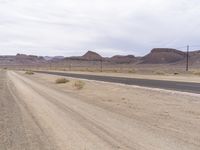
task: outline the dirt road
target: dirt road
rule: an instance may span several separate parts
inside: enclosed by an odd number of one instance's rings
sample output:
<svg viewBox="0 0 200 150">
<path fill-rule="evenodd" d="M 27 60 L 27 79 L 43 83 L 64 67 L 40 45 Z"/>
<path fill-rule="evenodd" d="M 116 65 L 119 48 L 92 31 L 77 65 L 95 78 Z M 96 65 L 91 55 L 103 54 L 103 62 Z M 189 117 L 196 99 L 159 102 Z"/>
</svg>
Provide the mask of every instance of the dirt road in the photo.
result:
<svg viewBox="0 0 200 150">
<path fill-rule="evenodd" d="M 26 150 L 31 149 L 29 150 L 44 149 L 54 149 L 55 147 L 49 139 L 47 135 L 44 134 L 43 130 L 39 125 L 37 121 L 34 117 L 30 109 L 29 108 L 28 104 L 25 103 L 25 101 L 21 100 L 16 93 L 14 85 L 9 80 L 6 72 L 2 71 L 0 73 L 0 150 Z"/>
<path fill-rule="evenodd" d="M 131 150 L 200 150 L 200 130 L 199 126 L 200 114 L 195 115 L 196 118 L 191 118 L 189 122 L 179 127 L 187 130 L 176 130 L 173 128 L 162 128 L 159 126 L 154 126 L 126 116 L 93 104 L 84 102 L 77 98 L 70 96 L 66 93 L 55 88 L 47 86 L 25 76 L 11 71 L 7 72 L 2 71 L 0 74 L 0 136 L 0 150 L 30 150 L 28 149 L 39 150 L 51 149 L 56 150 L 110 150 L 114 149 Z M 179 125 L 179 120 L 175 120 L 172 125 Z M 160 118 L 156 116 L 158 123 Z M 199 102 L 194 103 L 199 104 Z"/>
</svg>

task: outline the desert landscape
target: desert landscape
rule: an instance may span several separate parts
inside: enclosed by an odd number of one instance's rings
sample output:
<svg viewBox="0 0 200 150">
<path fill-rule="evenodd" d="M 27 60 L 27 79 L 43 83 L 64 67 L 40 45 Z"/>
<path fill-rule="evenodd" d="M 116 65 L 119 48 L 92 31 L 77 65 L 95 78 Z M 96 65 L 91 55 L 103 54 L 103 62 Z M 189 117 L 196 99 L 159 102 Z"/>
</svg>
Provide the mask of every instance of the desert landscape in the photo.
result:
<svg viewBox="0 0 200 150">
<path fill-rule="evenodd" d="M 200 140 L 200 92 L 200 79 L 198 68 L 200 57 L 196 57 L 199 51 L 191 52 L 190 63 L 194 71 L 185 72 L 184 69 L 185 53 L 171 49 L 153 49 L 149 55 L 139 58 L 130 55 L 126 56 L 115 56 L 111 58 L 105 58 L 94 52 L 90 51 L 80 57 L 55 57 L 55 58 L 17 54 L 16 56 L 1 56 L 0 91 L 1 96 L 0 101 L 0 149 L 5 150 L 20 150 L 24 149 L 37 150 L 43 150 L 47 149 L 58 150 L 88 150 L 92 149 L 107 150 L 115 149 L 130 150 L 161 150 L 198 150 L 200 147 L 199 138 Z M 105 69 L 98 68 L 98 62 L 104 63 Z M 77 68 L 68 65 L 70 59 L 70 64 L 79 65 Z M 173 66 L 174 70 L 168 69 Z M 167 66 L 163 70 L 163 66 Z"/>
<path fill-rule="evenodd" d="M 200 0 L 95 0 L 0 0 L 0 150 L 200 150 L 200 47 L 199 40 L 200 30 L 199 26 Z"/>
<path fill-rule="evenodd" d="M 199 150 L 200 115 L 199 106 L 200 108 L 199 94 L 190 93 L 140 87 L 137 86 L 86 80 L 68 77 L 64 78 L 61 76 L 30 72 L 5 70 L 0 72 L 1 78 L 1 101 L 0 118 L 0 149 L 18 150 L 25 149 L 43 149 L 65 150 L 68 149 L 73 150 L 84 149 L 114 149 L 133 150 L 131 149 L 143 150 L 147 149 L 152 150 L 169 150 L 173 149 L 180 150 Z"/>
</svg>

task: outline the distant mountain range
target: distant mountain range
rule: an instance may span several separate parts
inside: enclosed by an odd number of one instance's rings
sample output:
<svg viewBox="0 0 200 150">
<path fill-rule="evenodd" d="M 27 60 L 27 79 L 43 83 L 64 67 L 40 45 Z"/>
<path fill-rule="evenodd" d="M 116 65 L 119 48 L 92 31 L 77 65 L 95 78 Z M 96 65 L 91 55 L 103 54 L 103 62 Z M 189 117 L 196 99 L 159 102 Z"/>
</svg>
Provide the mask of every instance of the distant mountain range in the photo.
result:
<svg viewBox="0 0 200 150">
<path fill-rule="evenodd" d="M 114 64 L 138 64 L 136 65 L 145 64 L 177 64 L 182 65 L 180 64 L 185 64 L 186 58 L 186 52 L 181 51 L 179 50 L 167 48 L 154 48 L 150 53 L 142 57 L 137 57 L 133 55 L 125 55 L 127 56 L 120 55 L 116 55 L 112 57 L 103 57 L 97 53 L 92 51 L 89 51 L 82 56 L 74 56 L 70 57 L 58 56 L 53 57 L 45 56 L 46 57 L 39 56 L 20 54 L 18 54 L 14 56 L 0 56 L 0 66 L 19 65 L 36 65 L 52 63 L 61 63 L 66 61 L 67 60 L 89 61 L 103 61 L 108 62 Z M 200 49 L 199 51 L 195 51 L 189 52 L 189 56 L 190 64 L 195 65 L 200 65 Z"/>
<path fill-rule="evenodd" d="M 44 56 L 43 58 L 48 61 L 55 60 L 60 60 L 66 58 L 63 56 Z"/>
<path fill-rule="evenodd" d="M 45 57 L 36 56 L 32 55 L 18 54 L 17 55 L 13 56 L 15 55 L 11 56 L 0 56 L 0 66 L 8 66 L 23 65 L 34 65 L 44 63 L 47 61 L 43 58 Z"/>
</svg>

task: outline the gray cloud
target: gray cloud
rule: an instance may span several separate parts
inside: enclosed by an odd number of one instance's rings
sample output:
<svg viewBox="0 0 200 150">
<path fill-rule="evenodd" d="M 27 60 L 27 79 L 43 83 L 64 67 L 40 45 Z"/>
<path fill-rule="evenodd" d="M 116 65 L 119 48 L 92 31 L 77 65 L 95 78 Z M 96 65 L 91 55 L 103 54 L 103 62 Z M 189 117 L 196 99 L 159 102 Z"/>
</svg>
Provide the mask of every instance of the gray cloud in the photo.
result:
<svg viewBox="0 0 200 150">
<path fill-rule="evenodd" d="M 87 50 L 94 50 L 106 56 L 109 56 L 115 54 L 128 54 L 143 55 L 151 49 L 155 47 L 178 47 L 189 44 L 194 45 L 198 45 L 200 32 L 200 20 L 198 19 L 200 16 L 200 0 L 150 0 L 77 0 L 0 0 L 0 54 L 8 54 L 23 53 L 41 55 L 81 55 Z"/>
</svg>

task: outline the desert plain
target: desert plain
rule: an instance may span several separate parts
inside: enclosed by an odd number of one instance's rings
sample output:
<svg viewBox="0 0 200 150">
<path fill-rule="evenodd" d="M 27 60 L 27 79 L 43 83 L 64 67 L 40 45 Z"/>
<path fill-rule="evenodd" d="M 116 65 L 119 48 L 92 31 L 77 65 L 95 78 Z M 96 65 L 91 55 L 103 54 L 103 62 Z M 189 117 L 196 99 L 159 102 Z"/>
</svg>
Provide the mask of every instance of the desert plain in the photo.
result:
<svg viewBox="0 0 200 150">
<path fill-rule="evenodd" d="M 110 150 L 114 149 L 129 150 L 196 150 L 200 150 L 200 95 L 191 93 L 148 88 L 122 84 L 93 81 L 65 77 L 67 82 L 62 84 L 55 84 L 56 80 L 63 77 L 55 75 L 51 75 L 39 73 L 27 74 L 23 71 L 2 70 L 0 73 L 0 91 L 1 95 L 0 100 L 0 149 L 5 150 L 24 150 L 28 149 L 33 150 L 91 150 Z M 198 81 L 198 77 L 191 77 L 192 82 Z M 75 84 L 81 82 L 81 88 Z M 162 76 L 168 79 L 173 77 Z M 179 79 L 184 80 L 184 76 Z"/>
</svg>

